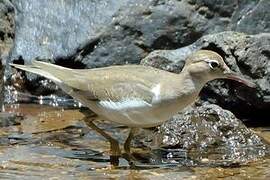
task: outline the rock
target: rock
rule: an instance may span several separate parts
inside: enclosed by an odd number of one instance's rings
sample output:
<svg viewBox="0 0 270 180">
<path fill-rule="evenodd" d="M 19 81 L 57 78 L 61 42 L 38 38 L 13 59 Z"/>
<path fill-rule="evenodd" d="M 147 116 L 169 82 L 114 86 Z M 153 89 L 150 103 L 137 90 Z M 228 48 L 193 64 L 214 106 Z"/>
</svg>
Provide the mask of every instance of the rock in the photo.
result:
<svg viewBox="0 0 270 180">
<path fill-rule="evenodd" d="M 5 68 L 4 65 L 6 61 L 13 43 L 14 33 L 14 9 L 11 3 L 7 0 L 4 0 L 0 1 L 0 25 L 1 23 L 0 30 L 0 107 L 1 109 L 4 97 L 4 72 Z"/>
<path fill-rule="evenodd" d="M 8 0 L 3 0 L 1 1 L 0 2 L 0 25 L 1 23 L 0 30 L 0 58 L 3 62 L 1 63 L 5 64 L 6 59 L 13 44 L 14 32 L 15 27 L 14 16 L 15 14 L 13 6 Z"/>
<path fill-rule="evenodd" d="M 19 60 L 20 58 L 28 63 L 35 58 L 48 59 L 51 61 L 63 61 L 59 63 L 65 63 L 67 67 L 72 62 L 68 62 L 80 46 L 87 42 L 96 36 L 103 26 L 111 21 L 113 15 L 126 0 L 115 1 L 113 2 L 105 0 L 99 1 L 90 1 L 84 0 L 74 1 L 70 0 L 60 1 L 46 1 L 24 0 L 17 0 L 12 2 L 16 8 L 16 33 L 15 42 L 16 46 L 13 48 L 11 59 L 14 60 Z M 80 63 L 78 63 L 77 68 L 81 67 Z"/>
<path fill-rule="evenodd" d="M 19 116 L 18 116 L 14 113 L 0 112 L 0 127 L 5 127 L 12 126 L 20 124 L 20 123 L 23 118 Z"/>
<path fill-rule="evenodd" d="M 153 133 L 143 140 L 138 140 L 147 146 L 155 149 L 155 147 L 168 149 L 165 153 L 165 157 L 170 156 L 171 160 L 175 159 L 181 151 L 186 151 L 186 159 L 196 164 L 205 163 L 215 165 L 230 165 L 236 163 L 240 163 L 240 164 L 255 160 L 269 154 L 269 145 L 265 142 L 251 130 L 249 129 L 238 119 L 230 112 L 216 105 L 204 103 L 202 106 L 197 107 L 195 106 L 188 109 L 184 112 L 176 115 L 169 121 L 168 121 L 159 127 L 158 131 Z"/>
<path fill-rule="evenodd" d="M 151 66 L 156 68 L 161 69 L 175 73 L 180 73 L 185 64 L 185 61 L 188 56 L 198 49 L 197 47 L 193 45 L 191 45 L 175 50 L 157 50 L 152 52 L 147 56 L 143 59 L 141 60 L 140 64 L 148 66 Z"/>
<path fill-rule="evenodd" d="M 83 54 L 79 49 L 83 46 L 85 51 L 92 46 L 92 42 L 107 23 L 108 24 L 111 20 L 113 14 L 128 0 L 112 1 L 103 0 L 101 1 L 92 1 L 84 0 L 74 1 L 70 0 L 60 1 L 46 1 L 24 0 L 12 1 L 16 11 L 16 36 L 14 40 L 15 44 L 10 55 L 9 62 L 27 64 L 34 59 L 40 59 L 68 67 L 79 68 L 84 68 L 85 65 L 73 58 L 76 54 L 76 53 Z M 52 82 L 33 74 L 27 72 L 26 76 L 22 76 L 27 79 L 22 86 L 31 93 L 37 95 L 48 95 L 56 92 L 58 95 L 63 96 L 63 94 Z M 10 77 L 12 71 L 7 71 L 7 77 Z"/>
<path fill-rule="evenodd" d="M 270 5 L 270 1 L 266 0 L 257 0 L 253 1 L 243 0 L 245 1 L 241 1 L 238 5 L 239 11 L 234 12 L 234 14 L 232 17 L 232 23 L 233 25 L 232 30 L 233 30 L 250 34 L 255 34 L 259 33 L 268 32 L 270 31 L 270 26 L 269 21 L 270 17 L 269 10 Z"/>
<path fill-rule="evenodd" d="M 270 107 L 270 71 L 269 67 L 270 59 L 270 50 L 269 52 L 270 37 L 270 33 L 263 33 L 255 35 L 247 35 L 242 33 L 232 32 L 224 32 L 205 36 L 204 36 L 191 45 L 180 49 L 167 51 L 155 51 L 149 54 L 141 63 L 145 65 L 153 66 L 174 72 L 180 72 L 183 66 L 185 57 L 196 49 L 209 49 L 217 52 L 224 57 L 227 64 L 232 70 L 250 79 L 257 84 L 256 89 L 251 89 L 231 80 L 216 80 L 209 83 L 202 91 L 201 96 L 203 100 L 218 104 L 225 108 L 230 110 L 240 117 L 252 119 L 258 121 L 259 119 L 264 120 L 268 119 L 267 113 Z"/>
<path fill-rule="evenodd" d="M 3 104 L 4 98 L 4 68 L 1 61 L 0 62 L 0 107 L 1 109 Z"/>
</svg>

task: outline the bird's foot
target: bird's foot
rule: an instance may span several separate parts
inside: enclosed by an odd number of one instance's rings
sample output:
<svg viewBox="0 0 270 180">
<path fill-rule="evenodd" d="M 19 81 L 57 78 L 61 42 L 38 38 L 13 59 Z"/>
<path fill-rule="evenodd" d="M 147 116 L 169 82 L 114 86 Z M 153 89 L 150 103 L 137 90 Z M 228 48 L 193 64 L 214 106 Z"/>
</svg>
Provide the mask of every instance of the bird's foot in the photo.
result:
<svg viewBox="0 0 270 180">
<path fill-rule="evenodd" d="M 135 167 L 136 158 L 130 153 L 126 153 L 122 154 L 122 157 L 128 161 L 129 165 L 131 168 L 134 167 Z"/>
<path fill-rule="evenodd" d="M 120 156 L 115 155 L 111 155 L 110 158 L 110 164 L 114 167 L 120 166 L 119 165 L 119 160 Z"/>
</svg>

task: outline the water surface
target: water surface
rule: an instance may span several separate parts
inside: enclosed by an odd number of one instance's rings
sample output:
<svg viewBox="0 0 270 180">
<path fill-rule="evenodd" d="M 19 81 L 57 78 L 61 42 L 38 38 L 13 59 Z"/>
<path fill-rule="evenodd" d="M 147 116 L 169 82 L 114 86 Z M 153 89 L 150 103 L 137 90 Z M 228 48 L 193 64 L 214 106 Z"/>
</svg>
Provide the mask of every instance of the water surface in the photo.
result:
<svg viewBox="0 0 270 180">
<path fill-rule="evenodd" d="M 0 133 L 0 177 L 4 179 L 78 179 L 100 178 L 105 179 L 116 179 L 120 178 L 127 179 L 215 179 L 219 178 L 232 179 L 245 179 L 249 178 L 264 179 L 270 178 L 270 159 L 266 157 L 240 166 L 238 165 L 226 167 L 214 167 L 209 165 L 206 160 L 205 165 L 196 166 L 190 165 L 184 166 L 177 163 L 164 163 L 164 159 L 160 158 L 157 153 L 146 148 L 136 148 L 132 150 L 138 154 L 136 161 L 137 167 L 131 169 L 125 159 L 121 158 L 119 167 L 114 168 L 110 165 L 109 158 L 109 144 L 100 136 L 85 126 L 84 122 L 79 120 L 83 118 L 83 114 L 77 109 L 66 109 L 42 105 L 32 104 L 19 104 L 6 106 L 4 115 L 2 112 L 2 121 Z M 122 143 L 126 137 L 128 132 L 127 128 L 105 123 L 99 125 Z M 253 130 L 267 141 L 270 142 L 270 128 L 257 128 Z M 157 157 L 157 161 L 150 163 L 146 161 L 148 156 Z M 13 115 L 6 113 L 12 111 Z M 173 162 L 172 158 L 169 162 Z"/>
</svg>

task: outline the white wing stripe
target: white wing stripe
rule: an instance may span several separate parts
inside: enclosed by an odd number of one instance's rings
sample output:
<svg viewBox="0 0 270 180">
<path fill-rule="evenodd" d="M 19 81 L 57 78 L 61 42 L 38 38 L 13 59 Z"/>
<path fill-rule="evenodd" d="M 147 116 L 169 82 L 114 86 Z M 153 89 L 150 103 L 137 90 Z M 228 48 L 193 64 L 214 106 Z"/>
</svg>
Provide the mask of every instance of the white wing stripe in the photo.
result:
<svg viewBox="0 0 270 180">
<path fill-rule="evenodd" d="M 151 107 L 152 105 L 148 103 L 147 102 L 140 99 L 127 99 L 122 101 L 116 102 L 110 101 L 112 100 L 100 101 L 99 103 L 102 107 L 113 110 L 121 110 L 134 109 L 138 108 Z"/>
<path fill-rule="evenodd" d="M 160 99 L 160 90 L 161 86 L 162 85 L 158 84 L 151 89 L 152 94 L 153 92 L 155 96 L 154 95 L 153 101 L 156 102 L 154 101 L 159 101 Z"/>
</svg>

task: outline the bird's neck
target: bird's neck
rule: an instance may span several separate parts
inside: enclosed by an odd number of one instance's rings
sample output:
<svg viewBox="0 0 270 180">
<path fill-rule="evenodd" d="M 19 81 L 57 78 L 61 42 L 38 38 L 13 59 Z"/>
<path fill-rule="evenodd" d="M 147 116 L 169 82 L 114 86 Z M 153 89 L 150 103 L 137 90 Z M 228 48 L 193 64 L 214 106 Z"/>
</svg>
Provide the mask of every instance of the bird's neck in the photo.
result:
<svg viewBox="0 0 270 180">
<path fill-rule="evenodd" d="M 206 82 L 203 82 L 193 78 L 190 73 L 186 71 L 182 71 L 175 79 L 171 79 L 171 81 L 167 81 L 168 85 L 170 88 L 167 89 L 166 101 L 164 101 L 168 103 L 163 103 L 163 105 L 166 109 L 170 109 L 172 115 L 182 110 L 188 106 L 195 102 L 199 94 L 205 83 Z"/>
<path fill-rule="evenodd" d="M 181 88 L 180 92 L 186 94 L 191 94 L 198 95 L 201 90 L 207 82 L 203 77 L 195 77 L 187 71 L 183 71 L 179 74 L 179 78 L 181 82 Z"/>
</svg>

